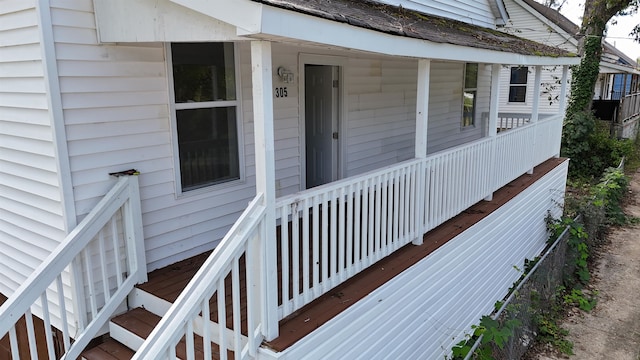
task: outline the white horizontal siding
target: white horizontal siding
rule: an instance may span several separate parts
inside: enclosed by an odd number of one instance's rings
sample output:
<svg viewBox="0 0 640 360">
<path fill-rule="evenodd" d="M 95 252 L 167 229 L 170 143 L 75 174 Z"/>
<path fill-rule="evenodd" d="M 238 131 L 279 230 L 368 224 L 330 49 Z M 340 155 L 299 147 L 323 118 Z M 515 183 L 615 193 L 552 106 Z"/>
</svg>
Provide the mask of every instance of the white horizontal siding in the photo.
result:
<svg viewBox="0 0 640 360">
<path fill-rule="evenodd" d="M 525 102 L 509 102 L 509 97 L 511 66 L 506 65 L 500 68 L 500 76 L 499 111 L 502 112 L 531 114 L 532 110 L 535 78 L 535 67 L 528 67 L 528 74 Z M 557 83 L 562 77 L 562 66 L 555 67 L 542 67 L 539 106 L 539 114 L 556 114 L 559 110 L 559 98 L 561 90 L 561 85 Z M 569 90 L 566 95 L 569 96 Z"/>
<path fill-rule="evenodd" d="M 495 27 L 495 19 L 488 1 L 494 1 L 492 0 L 405 0 L 375 0 L 379 2 L 397 6 L 401 6 L 406 9 L 414 9 L 429 14 L 461 21 L 468 23 L 492 28 Z"/>
<path fill-rule="evenodd" d="M 88 213 L 115 181 L 107 173 L 132 168 L 139 169 L 147 262 L 149 271 L 214 247 L 223 236 L 255 193 L 255 170 L 250 51 L 247 43 L 238 43 L 241 87 L 240 111 L 243 125 L 244 181 L 176 195 L 167 72 L 164 46 L 160 43 L 98 44 L 91 0 L 69 0 L 52 2 L 57 57 L 76 209 L 79 219 Z M 298 75 L 299 54 L 305 53 L 347 57 L 345 88 L 347 92 L 346 118 L 342 120 L 345 131 L 344 176 L 349 176 L 413 157 L 414 140 L 417 64 L 414 60 L 364 55 L 355 56 L 350 52 L 273 43 L 273 65 L 276 69 L 281 66 L 294 73 L 294 83 L 284 83 L 274 74 L 273 87 L 287 87 L 288 98 L 274 98 L 275 155 L 277 196 L 282 196 L 297 192 L 301 187 L 301 152 Z M 448 121 L 454 116 L 457 131 L 446 134 L 449 140 L 460 137 L 461 85 L 456 83 L 455 115 L 436 111 L 433 121 Z M 454 74 L 459 80 L 463 76 L 460 67 Z M 449 83 L 446 75 L 441 83 Z M 441 104 L 434 99 L 434 107 Z"/>
<path fill-rule="evenodd" d="M 504 3 L 511 20 L 506 24 L 502 30 L 520 37 L 555 47 L 558 47 L 573 52 L 577 52 L 577 42 L 557 26 L 520 0 L 505 0 Z"/>
<path fill-rule="evenodd" d="M 0 94 L 0 292 L 7 296 L 12 295 L 15 291 L 33 271 L 57 246 L 66 234 L 54 139 L 54 130 L 51 121 L 43 52 L 40 42 L 41 36 L 40 20 L 35 1 L 15 0 L 2 0 L 0 4 Z M 73 319 L 71 298 L 67 290 L 66 299 L 69 319 Z M 55 311 L 52 315 L 52 323 L 59 327 L 60 321 Z M 69 276 L 65 273 L 62 279 L 69 291 Z M 39 310 L 34 308 L 34 314 L 40 316 Z M 58 297 L 52 292 L 51 298 Z"/>
<path fill-rule="evenodd" d="M 346 176 L 352 176 L 411 158 L 414 154 L 415 113 L 417 74 L 417 62 L 407 60 L 392 60 L 384 58 L 352 58 L 349 62 L 348 75 L 346 87 L 348 92 L 346 135 Z"/>
<path fill-rule="evenodd" d="M 429 154 L 481 138 L 482 134 L 482 124 L 478 110 L 476 114 L 476 126 L 462 129 L 462 111 L 464 71 L 464 63 L 433 62 L 431 66 L 430 96 L 429 103 L 428 137 L 427 144 Z M 479 78 L 477 94 L 478 98 L 476 105 L 480 110 L 488 105 L 489 85 L 485 67 L 480 64 L 479 69 Z"/>
<path fill-rule="evenodd" d="M 547 238 L 545 219 L 549 210 L 555 216 L 559 216 L 566 179 L 567 161 L 492 214 L 444 245 L 439 249 L 306 337 L 297 344 L 280 354 L 280 359 L 348 358 L 353 359 L 387 358 L 398 359 L 440 359 L 450 355 L 451 347 L 472 332 L 471 325 L 479 323 L 480 316 L 491 313 L 495 302 L 505 296 L 509 288 L 522 274 L 513 267 L 521 268 L 525 259 L 532 259 L 540 253 L 545 246 Z"/>
<path fill-rule="evenodd" d="M 107 173 L 132 168 L 139 170 L 147 262 L 151 270 L 213 248 L 226 232 L 253 196 L 253 159 L 245 159 L 247 176 L 244 182 L 230 187 L 213 187 L 211 192 L 176 197 L 167 72 L 164 45 L 159 43 L 115 44 L 98 44 L 92 0 L 71 0 L 67 1 L 52 1 L 52 16 L 62 98 L 77 214 L 80 219 L 87 214 L 115 182 Z M 243 106 L 245 152 L 252 154 L 253 138 L 251 123 L 251 109 Z M 250 77 L 248 46 L 241 50 L 242 70 Z M 242 92 L 250 94 L 250 81 Z"/>
<path fill-rule="evenodd" d="M 209 16 L 185 8 L 170 1 L 144 0 L 128 1 L 98 0 L 94 2 L 96 6 L 100 37 L 103 42 L 160 41 L 219 41 L 223 40 L 230 41 L 237 38 L 236 29 L 231 25 L 217 20 Z M 146 14 L 140 17 L 139 14 Z"/>
</svg>

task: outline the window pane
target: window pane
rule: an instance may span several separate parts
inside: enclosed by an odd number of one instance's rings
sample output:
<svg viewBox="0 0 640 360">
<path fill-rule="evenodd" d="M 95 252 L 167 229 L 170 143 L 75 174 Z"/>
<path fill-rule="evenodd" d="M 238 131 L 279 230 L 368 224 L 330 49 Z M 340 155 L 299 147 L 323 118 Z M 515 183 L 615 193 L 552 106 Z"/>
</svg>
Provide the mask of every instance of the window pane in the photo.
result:
<svg viewBox="0 0 640 360">
<path fill-rule="evenodd" d="M 172 55 L 175 99 L 175 103 L 236 100 L 233 43 L 176 43 L 171 46 Z"/>
<path fill-rule="evenodd" d="M 463 127 L 474 125 L 475 103 L 476 91 L 464 91 L 463 118 Z"/>
<path fill-rule="evenodd" d="M 509 92 L 509 102 L 525 102 L 526 94 L 526 86 L 511 86 Z"/>
<path fill-rule="evenodd" d="M 221 107 L 213 108 L 182 110 L 176 112 L 178 135 L 178 143 L 180 162 L 182 187 L 184 191 L 239 178 L 239 159 L 237 138 L 236 113 L 235 107 Z"/>
<path fill-rule="evenodd" d="M 467 63 L 465 69 L 465 82 L 464 87 L 467 88 L 477 88 L 478 65 L 477 63 Z"/>
<path fill-rule="evenodd" d="M 528 72 L 528 68 L 526 67 L 512 67 L 511 70 L 511 76 L 510 83 L 513 84 L 527 84 Z"/>
</svg>

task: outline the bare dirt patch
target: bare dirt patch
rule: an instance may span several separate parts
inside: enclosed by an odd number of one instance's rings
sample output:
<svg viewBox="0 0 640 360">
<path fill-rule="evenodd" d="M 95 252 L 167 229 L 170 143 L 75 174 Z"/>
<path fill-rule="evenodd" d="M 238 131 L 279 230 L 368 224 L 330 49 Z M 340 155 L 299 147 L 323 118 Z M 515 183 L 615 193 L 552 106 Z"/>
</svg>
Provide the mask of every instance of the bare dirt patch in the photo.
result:
<svg viewBox="0 0 640 360">
<path fill-rule="evenodd" d="M 611 229 L 607 237 L 607 242 L 599 251 L 592 274 L 591 288 L 598 292 L 598 304 L 589 314 L 576 309 L 572 310 L 560 326 L 570 331 L 567 338 L 574 343 L 574 356 L 565 356 L 546 352 L 533 357 L 539 360 L 564 359 L 595 359 L 640 360 L 640 225 L 636 224 Z M 625 207 L 625 214 L 640 218 L 640 170 L 634 175 L 630 185 L 630 192 Z"/>
</svg>

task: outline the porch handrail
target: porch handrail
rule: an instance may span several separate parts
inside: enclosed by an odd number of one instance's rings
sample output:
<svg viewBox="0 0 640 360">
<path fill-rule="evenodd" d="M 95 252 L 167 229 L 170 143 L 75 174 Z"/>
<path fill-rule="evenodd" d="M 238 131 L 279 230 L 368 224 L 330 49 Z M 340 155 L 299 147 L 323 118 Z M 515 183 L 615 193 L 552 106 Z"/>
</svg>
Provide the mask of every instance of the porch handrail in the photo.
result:
<svg viewBox="0 0 640 360">
<path fill-rule="evenodd" d="M 265 218 L 264 194 L 260 193 L 251 202 L 220 243 L 214 250 L 135 354 L 133 359 L 150 359 L 175 358 L 176 345 L 185 337 L 187 358 L 193 358 L 195 351 L 194 334 L 202 336 L 202 346 L 204 354 L 211 354 L 211 341 L 219 345 L 220 359 L 227 359 L 228 351 L 233 351 L 235 359 L 254 358 L 263 338 L 261 332 L 263 315 L 264 273 L 260 271 L 262 259 L 261 253 L 266 231 Z M 243 256 L 246 269 L 247 334 L 242 333 L 240 296 Z M 232 328 L 228 326 L 226 319 L 227 301 L 225 280 L 231 280 Z M 205 320 L 210 320 L 210 299 L 217 300 L 218 325 L 210 326 L 198 316 L 200 312 Z"/>
<path fill-rule="evenodd" d="M 47 290 L 57 292 L 57 306 L 62 328 L 64 359 L 76 359 L 89 342 L 97 333 L 137 283 L 146 281 L 146 266 L 144 255 L 140 202 L 137 176 L 123 176 L 88 215 L 69 233 L 61 243 L 34 271 L 0 308 L 0 339 L 9 333 L 12 354 L 14 358 L 19 358 L 19 347 L 27 345 L 32 358 L 38 358 L 32 314 L 32 308 L 42 312 L 48 357 L 52 360 L 56 358 L 51 327 L 51 315 L 54 309 L 47 295 Z M 110 275 L 106 273 L 107 263 L 101 262 L 102 269 L 100 281 L 108 283 L 109 277 L 115 277 L 118 285 L 116 289 L 109 289 L 107 284 L 103 289 L 95 291 L 93 283 L 83 284 L 92 289 L 89 300 L 92 314 L 91 320 L 84 327 L 80 321 L 78 332 L 72 344 L 68 326 L 63 281 L 63 275 L 74 261 L 81 261 L 78 256 L 87 255 L 86 250 L 89 245 L 97 241 L 96 245 L 103 249 L 105 238 L 100 234 L 106 228 L 117 236 L 123 231 L 129 269 L 122 269 L 119 260 L 121 256 L 119 245 L 120 240 L 112 236 L 116 266 L 120 273 Z M 16 323 L 24 316 L 26 321 L 28 344 L 18 344 L 16 332 Z M 85 274 L 89 279 L 93 278 L 93 265 L 86 261 Z M 101 291 L 105 305 L 99 306 L 95 298 L 96 294 Z M 121 223 L 123 228 L 119 230 L 116 218 L 122 209 Z M 103 262 L 106 255 L 100 254 Z M 74 300 L 85 302 L 84 298 Z M 85 314 L 75 314 L 80 317 Z"/>
<path fill-rule="evenodd" d="M 401 247 L 411 242 L 420 243 L 424 233 L 438 226 L 544 161 L 559 154 L 562 115 L 546 116 L 536 122 L 529 122 L 511 130 L 431 154 L 423 159 L 411 159 L 379 169 L 282 197 L 276 200 L 276 220 L 280 222 L 281 230 L 277 239 L 281 262 L 278 272 L 280 286 L 279 295 L 278 319 L 283 319 L 354 275 Z"/>
</svg>

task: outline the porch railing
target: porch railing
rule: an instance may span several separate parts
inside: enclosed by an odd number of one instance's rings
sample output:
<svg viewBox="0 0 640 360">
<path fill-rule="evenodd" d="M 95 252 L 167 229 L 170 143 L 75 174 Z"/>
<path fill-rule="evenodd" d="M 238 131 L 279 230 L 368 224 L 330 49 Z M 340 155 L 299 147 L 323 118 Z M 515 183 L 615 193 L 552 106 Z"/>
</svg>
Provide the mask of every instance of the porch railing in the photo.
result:
<svg viewBox="0 0 640 360">
<path fill-rule="evenodd" d="M 276 206 L 276 220 L 281 224 L 275 240 L 281 263 L 277 264 L 278 284 L 267 284 L 268 274 L 264 274 L 265 258 L 261 252 L 267 246 L 264 242 L 268 230 L 265 225 L 266 211 L 259 193 L 178 298 L 135 355 L 134 359 L 159 358 L 176 358 L 176 348 L 186 349 L 184 356 L 191 359 L 197 347 L 210 355 L 214 343 L 219 344 L 218 352 L 223 360 L 232 355 L 242 359 L 255 357 L 266 326 L 266 312 L 277 311 L 279 321 L 410 241 L 421 241 L 423 233 L 438 226 L 545 160 L 559 154 L 560 138 L 554 134 L 546 141 L 545 136 L 560 130 L 563 116 L 553 116 L 498 135 L 434 154 L 424 159 L 415 159 L 277 199 Z M 278 287 L 278 309 L 266 308 L 266 293 Z M 246 305 L 246 313 L 242 313 L 242 305 Z"/>
<path fill-rule="evenodd" d="M 423 234 L 448 220 L 547 159 L 559 154 L 562 116 L 552 116 L 482 140 L 431 155 L 425 159 L 415 159 L 374 171 L 314 188 L 278 199 L 276 206 L 276 218 L 281 225 L 277 244 L 281 259 L 278 269 L 279 279 L 279 299 L 278 318 L 282 319 L 400 247 L 415 240 L 420 241 Z"/>
<path fill-rule="evenodd" d="M 620 123 L 624 123 L 625 121 L 629 120 L 634 117 L 640 116 L 640 93 L 631 94 L 626 96 L 622 98 L 620 106 L 619 114 L 618 118 L 620 119 Z"/>
<path fill-rule="evenodd" d="M 281 228 L 278 238 L 278 244 L 281 260 L 279 268 L 279 319 L 283 318 L 407 243 L 416 239 L 420 228 L 416 221 L 418 180 L 422 167 L 422 160 L 411 160 L 397 165 L 352 178 L 317 187 L 301 193 L 278 199 L 276 206 L 276 219 L 280 220 Z"/>
<path fill-rule="evenodd" d="M 75 359 L 109 319 L 137 283 L 146 281 L 146 265 L 144 257 L 140 203 L 137 176 L 123 176 L 99 203 L 26 280 L 0 308 L 0 339 L 8 334 L 12 357 L 16 359 L 29 356 L 33 359 L 41 357 Z M 86 288 L 76 290 L 86 293 L 87 305 L 76 308 L 80 313 L 74 314 L 78 321 L 75 333 L 70 333 L 67 304 L 72 295 L 65 281 L 69 280 L 68 270 L 73 264 L 78 268 L 76 275 L 83 277 L 78 282 Z M 17 322 L 25 318 L 27 342 L 18 342 Z M 34 313 L 43 319 L 44 334 L 36 333 L 33 317 Z M 59 329 L 62 335 L 62 344 L 54 344 L 52 325 Z M 75 296 L 78 303 L 84 302 L 84 296 Z M 42 336 L 45 340 L 46 350 L 42 345 Z"/>
<path fill-rule="evenodd" d="M 265 283 L 263 279 L 264 272 L 260 270 L 263 259 L 261 248 L 264 244 L 264 238 L 267 230 L 265 226 L 265 208 L 263 204 L 264 194 L 258 194 L 192 279 L 156 327 L 134 355 L 134 359 L 175 359 L 177 355 L 181 358 L 193 359 L 197 348 L 202 350 L 205 357 L 210 359 L 213 350 L 219 353 L 220 360 L 230 357 L 237 359 L 253 358 L 262 340 L 262 326 Z M 246 306 L 246 318 L 242 312 L 243 302 Z M 212 349 L 212 342 L 219 345 L 219 349 Z"/>
<path fill-rule="evenodd" d="M 497 132 L 501 132 L 521 127 L 530 124 L 532 114 L 528 113 L 519 113 L 499 112 L 497 122 L 496 124 Z M 488 124 L 489 114 L 488 112 L 483 112 L 481 115 L 483 123 Z M 539 114 L 539 118 L 540 120 L 548 118 L 554 116 L 553 114 Z"/>
</svg>

